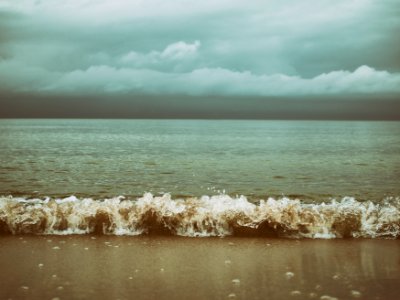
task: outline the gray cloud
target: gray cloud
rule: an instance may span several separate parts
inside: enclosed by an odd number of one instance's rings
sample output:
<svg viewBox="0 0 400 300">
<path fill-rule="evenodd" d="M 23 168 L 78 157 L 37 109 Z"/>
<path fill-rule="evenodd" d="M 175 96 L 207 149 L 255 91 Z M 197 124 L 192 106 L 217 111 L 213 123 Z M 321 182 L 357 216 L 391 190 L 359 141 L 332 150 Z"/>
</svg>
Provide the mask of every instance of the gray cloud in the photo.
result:
<svg viewBox="0 0 400 300">
<path fill-rule="evenodd" d="M 400 94 L 400 33 L 399 6 L 396 0 L 371 1 L 367 0 L 336 1 L 334 5 L 328 0 L 284 1 L 210 1 L 163 1 L 159 0 L 139 1 L 81 1 L 75 0 L 64 2 L 53 0 L 35 1 L 25 0 L 17 1 L 5 0 L 0 3 L 0 91 L 16 92 L 82 94 L 86 93 L 133 94 L 154 94 L 268 96 L 380 94 Z"/>
<path fill-rule="evenodd" d="M 192 43 L 188 43 L 181 41 L 168 45 L 161 51 L 152 51 L 148 53 L 142 53 L 131 51 L 118 57 L 113 63 L 113 64 L 123 68 L 128 67 L 138 69 L 150 69 L 172 71 L 172 72 L 190 70 L 198 56 L 201 43 L 197 40 Z"/>
<path fill-rule="evenodd" d="M 3 84 L 9 89 L 15 91 L 25 91 L 75 93 L 121 93 L 154 94 L 213 95 L 289 96 L 345 94 L 363 94 L 400 93 L 400 73 L 391 74 L 385 71 L 378 71 L 367 66 L 362 66 L 353 71 L 334 71 L 322 74 L 310 79 L 280 74 L 266 75 L 257 75 L 248 71 L 241 72 L 220 68 L 205 68 L 195 69 L 189 72 L 165 72 L 154 69 L 140 68 L 113 67 L 106 65 L 98 65 L 90 67 L 85 70 L 75 70 L 67 73 L 55 72 L 49 72 L 39 68 L 22 66 L 15 62 L 0 63 L 0 74 L 10 74 L 2 79 Z M 141 55 L 129 53 L 121 58 L 123 61 L 128 60 L 137 65 L 145 65 L 154 66 L 168 64 L 172 60 L 184 60 L 193 55 L 195 45 L 186 44 L 182 42 L 174 45 L 179 45 L 183 48 L 167 55 L 163 52 L 152 52 L 147 55 Z"/>
<path fill-rule="evenodd" d="M 250 72 L 236 72 L 222 68 L 214 69 L 203 68 L 194 70 L 189 73 L 163 73 L 151 70 L 117 69 L 106 66 L 96 66 L 83 71 L 76 71 L 66 74 L 52 86 L 47 86 L 43 89 L 56 90 L 99 89 L 106 92 L 127 91 L 135 91 L 143 93 L 166 93 L 173 94 L 180 93 L 190 95 L 204 95 L 208 94 L 221 95 L 263 95 L 267 96 L 286 95 L 292 95 L 352 93 L 373 93 L 400 92 L 400 74 L 390 74 L 384 71 L 377 71 L 367 66 L 362 66 L 353 72 L 345 71 L 336 71 L 320 75 L 310 79 L 305 79 L 298 77 L 279 74 L 269 75 L 255 75 Z"/>
</svg>

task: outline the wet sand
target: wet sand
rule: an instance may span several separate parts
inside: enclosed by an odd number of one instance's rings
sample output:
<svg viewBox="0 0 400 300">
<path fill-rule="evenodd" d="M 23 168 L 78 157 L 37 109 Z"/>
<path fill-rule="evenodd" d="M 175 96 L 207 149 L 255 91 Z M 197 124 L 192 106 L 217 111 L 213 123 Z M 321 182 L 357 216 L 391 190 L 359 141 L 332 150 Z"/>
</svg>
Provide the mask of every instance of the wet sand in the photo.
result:
<svg viewBox="0 0 400 300">
<path fill-rule="evenodd" d="M 326 299 L 400 299 L 400 240 L 347 239 L 329 240 L 298 240 L 255 238 L 195 238 L 161 237 L 69 236 L 0 236 L 0 299 Z"/>
</svg>

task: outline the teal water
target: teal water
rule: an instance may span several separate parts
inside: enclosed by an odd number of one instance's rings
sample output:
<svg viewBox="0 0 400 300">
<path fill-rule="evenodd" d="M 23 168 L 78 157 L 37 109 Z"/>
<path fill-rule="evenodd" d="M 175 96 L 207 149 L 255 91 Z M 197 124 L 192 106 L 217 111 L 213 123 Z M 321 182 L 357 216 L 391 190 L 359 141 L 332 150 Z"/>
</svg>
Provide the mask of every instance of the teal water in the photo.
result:
<svg viewBox="0 0 400 300">
<path fill-rule="evenodd" d="M 219 194 L 244 195 L 251 199 L 264 199 L 283 195 L 307 201 L 318 201 L 346 196 L 353 196 L 360 200 L 380 200 L 388 196 L 400 196 L 400 122 L 288 121 L 159 120 L 0 120 L 0 195 L 35 197 L 62 197 L 71 196 L 101 198 L 122 195 L 129 197 L 137 197 L 148 191 L 156 195 L 170 192 L 175 197 L 184 197 Z"/>
</svg>

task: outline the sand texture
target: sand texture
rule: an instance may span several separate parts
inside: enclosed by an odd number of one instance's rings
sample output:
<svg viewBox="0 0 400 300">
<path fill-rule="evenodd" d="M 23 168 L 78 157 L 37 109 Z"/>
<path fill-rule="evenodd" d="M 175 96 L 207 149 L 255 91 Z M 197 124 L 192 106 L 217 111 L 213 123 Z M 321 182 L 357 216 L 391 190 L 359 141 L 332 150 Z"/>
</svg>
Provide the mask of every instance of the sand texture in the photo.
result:
<svg viewBox="0 0 400 300">
<path fill-rule="evenodd" d="M 400 299 L 400 241 L 375 239 L 304 240 L 254 238 L 193 238 L 153 236 L 148 237 L 84 236 L 25 236 L 0 236 L 0 299 L 255 299 L 376 299 L 389 300 Z"/>
</svg>

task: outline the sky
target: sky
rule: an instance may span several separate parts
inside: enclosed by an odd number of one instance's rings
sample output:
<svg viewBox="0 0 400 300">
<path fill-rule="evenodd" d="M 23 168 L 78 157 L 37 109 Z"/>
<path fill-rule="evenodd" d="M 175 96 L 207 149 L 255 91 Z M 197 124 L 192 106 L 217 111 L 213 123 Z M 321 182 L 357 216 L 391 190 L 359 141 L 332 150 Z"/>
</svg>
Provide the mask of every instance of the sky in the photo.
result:
<svg viewBox="0 0 400 300">
<path fill-rule="evenodd" d="M 397 0 L 289 0 L 253 1 L 225 0 L 115 0 L 111 1 L 71 0 L 0 0 L 0 117 L 131 117 L 270 118 L 333 118 L 400 119 L 400 6 Z"/>
</svg>

